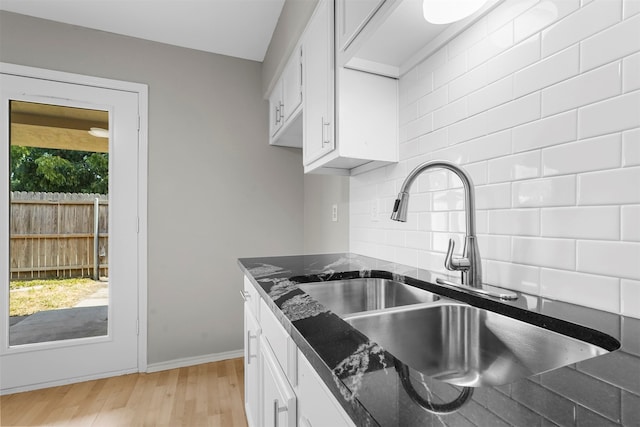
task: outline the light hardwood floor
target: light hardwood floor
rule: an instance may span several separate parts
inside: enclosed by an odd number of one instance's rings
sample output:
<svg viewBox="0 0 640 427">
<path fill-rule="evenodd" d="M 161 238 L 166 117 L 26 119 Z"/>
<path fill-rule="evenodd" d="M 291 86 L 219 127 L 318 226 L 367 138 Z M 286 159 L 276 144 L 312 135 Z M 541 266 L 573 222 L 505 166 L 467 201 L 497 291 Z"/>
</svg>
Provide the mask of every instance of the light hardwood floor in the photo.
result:
<svg viewBox="0 0 640 427">
<path fill-rule="evenodd" d="M 194 426 L 247 426 L 244 409 L 243 358 L 234 359 L 148 374 L 134 374 L 9 395 L 0 396 L 0 426 L 104 426 L 109 427 L 128 426 Z"/>
</svg>

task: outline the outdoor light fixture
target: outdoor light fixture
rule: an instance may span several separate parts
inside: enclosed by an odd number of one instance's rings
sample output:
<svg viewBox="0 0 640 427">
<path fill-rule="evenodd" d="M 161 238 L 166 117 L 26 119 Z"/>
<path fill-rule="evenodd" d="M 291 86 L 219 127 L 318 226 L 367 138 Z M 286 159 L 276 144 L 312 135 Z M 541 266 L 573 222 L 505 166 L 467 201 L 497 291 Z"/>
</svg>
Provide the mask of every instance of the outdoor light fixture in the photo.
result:
<svg viewBox="0 0 640 427">
<path fill-rule="evenodd" d="M 429 22 L 435 24 L 448 24 L 465 18 L 471 15 L 480 9 L 485 4 L 487 0 L 423 0 L 423 10 L 424 18 Z"/>
<path fill-rule="evenodd" d="M 94 127 L 91 127 L 88 133 L 93 136 L 101 138 L 109 138 L 109 131 L 106 129 Z"/>
</svg>

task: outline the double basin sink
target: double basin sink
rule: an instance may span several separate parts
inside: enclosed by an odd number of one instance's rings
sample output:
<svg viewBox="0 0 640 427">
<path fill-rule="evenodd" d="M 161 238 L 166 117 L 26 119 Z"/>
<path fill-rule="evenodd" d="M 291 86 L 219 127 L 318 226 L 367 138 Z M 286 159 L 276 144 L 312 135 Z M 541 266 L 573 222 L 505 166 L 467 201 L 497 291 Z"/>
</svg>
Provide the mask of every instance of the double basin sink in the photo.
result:
<svg viewBox="0 0 640 427">
<path fill-rule="evenodd" d="M 473 387 L 501 385 L 607 353 L 615 348 L 607 348 L 486 309 L 480 308 L 393 280 L 373 278 L 362 278 L 301 284 L 299 288 L 391 354 L 397 359 L 419 373 L 458 386 Z M 589 336 L 578 332 L 577 336 Z M 572 326 L 592 331 L 577 325 Z"/>
</svg>

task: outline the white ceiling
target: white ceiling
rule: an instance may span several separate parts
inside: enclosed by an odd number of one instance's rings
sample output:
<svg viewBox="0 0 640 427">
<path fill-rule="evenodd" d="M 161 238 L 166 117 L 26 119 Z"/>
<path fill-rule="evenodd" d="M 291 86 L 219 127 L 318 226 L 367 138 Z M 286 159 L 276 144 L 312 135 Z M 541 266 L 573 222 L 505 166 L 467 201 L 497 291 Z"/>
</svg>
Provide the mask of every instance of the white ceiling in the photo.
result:
<svg viewBox="0 0 640 427">
<path fill-rule="evenodd" d="M 0 0 L 0 10 L 4 10 L 79 26 L 210 52 L 258 61 L 263 60 L 285 0 Z"/>
</svg>

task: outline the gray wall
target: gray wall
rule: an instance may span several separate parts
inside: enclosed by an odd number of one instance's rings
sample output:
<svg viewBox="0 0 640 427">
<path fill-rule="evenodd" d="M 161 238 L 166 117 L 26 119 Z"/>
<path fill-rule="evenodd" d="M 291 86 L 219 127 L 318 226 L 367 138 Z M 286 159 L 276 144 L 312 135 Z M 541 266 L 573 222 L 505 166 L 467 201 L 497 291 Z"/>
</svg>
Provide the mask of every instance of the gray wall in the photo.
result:
<svg viewBox="0 0 640 427">
<path fill-rule="evenodd" d="M 349 248 L 349 178 L 342 176 L 321 175 L 305 174 L 304 179 L 304 253 L 317 253 L 348 252 Z M 338 222 L 333 222 L 331 218 L 332 214 L 332 207 L 335 203 L 338 207 Z"/>
<path fill-rule="evenodd" d="M 303 246 L 303 176 L 300 150 L 269 147 L 267 139 L 267 106 L 263 99 L 261 63 L 201 52 L 0 11 L 0 61 L 37 67 L 149 84 L 149 207 L 148 362 L 152 363 L 242 349 L 242 305 L 238 293 L 243 278 L 236 264 L 237 257 L 302 253 Z"/>
<path fill-rule="evenodd" d="M 307 174 L 304 178 L 304 253 L 348 252 L 349 248 L 349 178 L 341 176 L 315 175 Z M 262 75 L 263 89 L 267 96 L 271 85 L 278 76 L 305 28 L 317 4 L 317 0 L 286 0 L 280 17 L 263 63 Z M 334 203 L 339 205 L 339 221 L 334 223 L 331 219 L 331 208 Z"/>
</svg>

